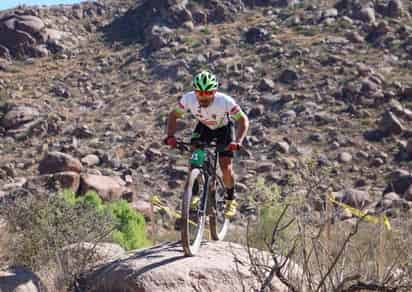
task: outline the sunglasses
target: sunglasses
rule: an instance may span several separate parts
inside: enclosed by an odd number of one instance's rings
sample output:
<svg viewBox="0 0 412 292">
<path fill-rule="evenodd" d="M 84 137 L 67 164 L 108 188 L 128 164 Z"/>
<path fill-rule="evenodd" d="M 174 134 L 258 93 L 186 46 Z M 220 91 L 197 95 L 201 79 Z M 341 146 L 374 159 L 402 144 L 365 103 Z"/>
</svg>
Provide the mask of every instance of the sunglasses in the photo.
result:
<svg viewBox="0 0 412 292">
<path fill-rule="evenodd" d="M 215 91 L 209 91 L 195 90 L 196 95 L 199 96 L 210 97 L 214 95 Z"/>
</svg>

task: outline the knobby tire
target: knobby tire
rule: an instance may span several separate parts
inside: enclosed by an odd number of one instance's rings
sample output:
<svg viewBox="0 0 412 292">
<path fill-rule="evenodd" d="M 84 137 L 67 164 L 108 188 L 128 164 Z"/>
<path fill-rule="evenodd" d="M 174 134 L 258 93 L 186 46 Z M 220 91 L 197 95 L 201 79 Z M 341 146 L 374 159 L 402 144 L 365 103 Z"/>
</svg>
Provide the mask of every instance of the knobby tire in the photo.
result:
<svg viewBox="0 0 412 292">
<path fill-rule="evenodd" d="M 206 216 L 205 212 L 201 217 L 198 212 L 199 217 L 196 218 L 198 222 L 196 226 L 191 226 L 193 221 L 190 215 L 191 209 L 191 203 L 193 186 L 196 180 L 199 176 L 203 176 L 202 172 L 197 168 L 191 169 L 191 171 L 187 180 L 186 185 L 183 196 L 182 208 L 181 233 L 181 238 L 185 256 L 191 256 L 195 255 L 198 251 L 200 247 L 203 235 L 205 224 Z M 204 185 L 204 179 L 203 182 Z"/>
<path fill-rule="evenodd" d="M 225 217 L 224 212 L 224 201 L 225 189 L 223 183 L 219 177 L 216 177 L 215 182 L 211 182 L 215 184 L 210 187 L 211 192 L 214 192 L 209 195 L 211 213 L 209 215 L 209 220 L 211 236 L 213 240 L 223 240 L 227 232 L 229 224 L 229 219 Z"/>
</svg>

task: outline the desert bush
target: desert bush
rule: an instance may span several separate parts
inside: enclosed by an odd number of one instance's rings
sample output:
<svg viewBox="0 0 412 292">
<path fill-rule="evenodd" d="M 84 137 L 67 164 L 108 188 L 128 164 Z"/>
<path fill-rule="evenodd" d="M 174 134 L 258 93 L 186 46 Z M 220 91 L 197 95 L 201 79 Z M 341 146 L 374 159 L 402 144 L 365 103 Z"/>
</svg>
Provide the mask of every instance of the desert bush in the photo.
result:
<svg viewBox="0 0 412 292">
<path fill-rule="evenodd" d="M 115 242 L 127 249 L 137 248 L 148 244 L 145 233 L 145 226 L 143 217 L 130 208 L 126 202 L 122 201 L 104 204 L 96 192 L 89 192 L 78 198 L 71 190 L 64 190 L 58 193 L 46 194 L 34 194 L 28 191 L 19 191 L 7 196 L 7 200 L 3 200 L 0 204 L 0 214 L 6 218 L 11 236 L 11 242 L 8 252 L 10 260 L 10 265 L 22 265 L 30 268 L 34 271 L 39 271 L 46 266 L 51 267 L 59 272 L 57 276 L 53 276 L 54 286 L 62 291 L 75 283 L 78 276 L 99 260 L 96 247 L 101 242 Z M 74 246 L 84 242 L 92 243 L 95 248 L 89 249 L 79 249 L 70 253 L 70 268 L 65 257 L 65 247 Z"/>
<path fill-rule="evenodd" d="M 250 197 L 252 201 L 249 201 L 249 204 L 256 204 L 257 215 L 257 219 L 254 223 L 248 234 L 248 242 L 251 247 L 262 249 L 266 248 L 267 244 L 271 237 L 273 227 L 279 220 L 280 216 L 286 216 L 285 220 L 289 219 L 291 221 L 289 213 L 283 213 L 283 208 L 288 204 L 293 204 L 298 202 L 292 202 L 290 197 L 282 198 L 281 189 L 277 184 L 266 185 L 263 178 L 258 178 L 254 190 L 254 192 Z M 282 236 L 281 237 L 285 239 L 289 237 L 285 233 L 295 233 L 297 229 L 295 224 L 291 224 L 281 232 Z M 278 241 L 279 246 L 288 246 L 288 242 L 282 242 Z"/>
<path fill-rule="evenodd" d="M 88 203 L 68 201 L 65 197 L 70 197 L 69 192 L 48 194 L 34 194 L 26 190 L 21 190 L 10 194 L 0 205 L 0 212 L 6 219 L 11 237 L 9 249 L 10 265 L 22 265 L 28 267 L 34 271 L 39 271 L 46 266 L 51 266 L 59 271 L 54 280 L 57 287 L 62 290 L 72 284 L 77 275 L 95 260 L 94 250 L 89 250 L 86 254 L 82 252 L 72 254 L 75 269 L 67 270 L 65 266 L 61 265 L 62 259 L 62 252 L 65 246 L 82 242 L 90 242 L 97 243 L 108 240 L 115 224 L 109 214 L 99 211 Z"/>
<path fill-rule="evenodd" d="M 326 193 L 329 170 L 320 170 L 318 165 L 312 163 L 298 164 L 290 180 L 281 187 L 266 185 L 262 181 L 258 181 L 255 194 L 257 197 L 270 198 L 266 203 L 257 202 L 257 219 L 249 220 L 247 231 L 247 243 L 252 269 L 260 285 L 256 291 L 272 291 L 271 282 L 276 275 L 291 291 L 337 291 L 341 292 L 360 291 L 411 291 L 412 287 L 411 253 L 412 239 L 409 231 L 412 226 L 412 222 L 406 213 L 397 218 L 391 218 L 391 230 L 382 222 L 378 224 L 365 220 L 365 216 L 359 218 L 354 216 L 349 220 L 343 221 L 337 216 L 339 207 L 328 201 Z M 324 209 L 317 213 L 311 205 L 314 197 L 323 202 Z M 269 261 L 251 247 L 257 247 L 273 255 Z M 374 214 L 376 219 L 382 214 Z"/>
</svg>

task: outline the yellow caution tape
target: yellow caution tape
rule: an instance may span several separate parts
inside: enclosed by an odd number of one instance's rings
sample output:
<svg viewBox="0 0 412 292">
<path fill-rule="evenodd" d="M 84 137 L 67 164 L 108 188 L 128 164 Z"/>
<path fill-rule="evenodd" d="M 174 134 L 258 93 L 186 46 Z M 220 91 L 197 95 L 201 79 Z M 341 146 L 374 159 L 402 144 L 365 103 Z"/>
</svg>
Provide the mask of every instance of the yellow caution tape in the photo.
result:
<svg viewBox="0 0 412 292">
<path fill-rule="evenodd" d="M 179 212 L 172 210 L 161 202 L 158 196 L 154 195 L 153 195 L 150 200 L 150 201 L 152 205 L 157 207 L 162 210 L 163 210 L 170 215 L 178 219 L 182 218 L 182 216 Z M 189 223 L 193 225 L 197 225 L 198 224 L 191 220 L 189 220 Z"/>
<path fill-rule="evenodd" d="M 386 215 L 384 214 L 378 217 L 378 216 L 369 215 L 366 213 L 358 209 L 343 203 L 335 200 L 332 196 L 329 195 L 329 200 L 339 206 L 349 211 L 354 215 L 368 222 L 376 224 L 383 224 L 390 232 L 391 228 L 391 225 Z"/>
</svg>

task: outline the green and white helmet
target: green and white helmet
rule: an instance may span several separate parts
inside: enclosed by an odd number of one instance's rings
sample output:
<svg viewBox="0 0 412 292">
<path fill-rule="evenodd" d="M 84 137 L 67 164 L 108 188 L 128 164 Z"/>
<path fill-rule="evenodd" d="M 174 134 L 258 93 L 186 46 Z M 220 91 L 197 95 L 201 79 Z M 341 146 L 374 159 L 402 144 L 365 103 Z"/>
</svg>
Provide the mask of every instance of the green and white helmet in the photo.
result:
<svg viewBox="0 0 412 292">
<path fill-rule="evenodd" d="M 218 86 L 218 82 L 216 76 L 210 72 L 208 71 L 202 71 L 195 76 L 193 80 L 193 86 L 195 90 L 208 91 L 217 90 Z"/>
</svg>

